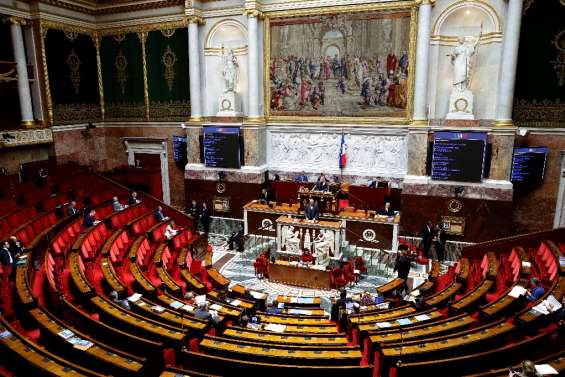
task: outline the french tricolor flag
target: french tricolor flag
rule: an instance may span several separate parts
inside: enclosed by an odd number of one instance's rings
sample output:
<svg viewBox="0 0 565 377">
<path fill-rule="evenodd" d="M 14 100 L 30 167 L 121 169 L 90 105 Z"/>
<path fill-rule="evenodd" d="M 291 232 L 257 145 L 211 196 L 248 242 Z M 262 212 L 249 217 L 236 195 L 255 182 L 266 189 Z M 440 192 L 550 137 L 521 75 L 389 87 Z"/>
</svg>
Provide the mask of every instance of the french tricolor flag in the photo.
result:
<svg viewBox="0 0 565 377">
<path fill-rule="evenodd" d="M 342 132 L 340 145 L 339 160 L 339 168 L 343 170 L 346 166 L 347 160 L 346 151 L 347 153 L 347 145 L 345 142 L 345 137 L 343 133 Z"/>
</svg>

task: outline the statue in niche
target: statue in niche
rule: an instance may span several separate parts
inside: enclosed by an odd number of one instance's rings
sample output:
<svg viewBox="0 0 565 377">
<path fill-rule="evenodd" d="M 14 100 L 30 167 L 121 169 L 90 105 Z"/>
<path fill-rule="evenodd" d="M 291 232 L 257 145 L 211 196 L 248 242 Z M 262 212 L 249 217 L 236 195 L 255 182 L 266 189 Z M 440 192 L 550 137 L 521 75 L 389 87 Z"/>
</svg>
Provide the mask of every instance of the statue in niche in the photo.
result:
<svg viewBox="0 0 565 377">
<path fill-rule="evenodd" d="M 237 84 L 238 78 L 238 64 L 237 59 L 234 55 L 232 49 L 228 49 L 226 54 L 223 55 L 223 68 L 222 75 L 224 78 L 224 86 L 223 93 L 234 92 L 236 91 Z"/>
<path fill-rule="evenodd" d="M 458 37 L 458 44 L 449 55 L 454 68 L 454 76 L 453 85 L 456 90 L 461 91 L 467 90 L 471 75 L 472 61 L 471 59 L 476 52 L 476 48 L 479 40 L 477 37 L 475 42 L 472 42 L 473 37 Z"/>
</svg>

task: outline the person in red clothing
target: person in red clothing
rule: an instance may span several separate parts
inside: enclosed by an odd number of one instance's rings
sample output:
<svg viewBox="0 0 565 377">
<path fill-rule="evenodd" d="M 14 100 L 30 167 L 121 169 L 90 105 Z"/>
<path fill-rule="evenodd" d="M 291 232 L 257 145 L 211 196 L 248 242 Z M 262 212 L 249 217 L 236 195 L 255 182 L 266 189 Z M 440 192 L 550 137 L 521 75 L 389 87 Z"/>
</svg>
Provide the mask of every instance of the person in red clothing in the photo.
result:
<svg viewBox="0 0 565 377">
<path fill-rule="evenodd" d="M 313 262 L 313 257 L 309 250 L 304 248 L 301 258 L 302 263 L 308 264 L 312 264 Z"/>
</svg>

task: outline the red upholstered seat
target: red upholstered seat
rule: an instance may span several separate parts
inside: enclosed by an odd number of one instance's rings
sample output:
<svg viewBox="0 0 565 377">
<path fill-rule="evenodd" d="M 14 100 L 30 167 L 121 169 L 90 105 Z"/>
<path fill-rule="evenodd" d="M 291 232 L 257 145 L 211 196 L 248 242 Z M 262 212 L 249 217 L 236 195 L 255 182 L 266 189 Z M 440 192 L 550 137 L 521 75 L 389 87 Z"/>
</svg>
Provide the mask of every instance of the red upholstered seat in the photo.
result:
<svg viewBox="0 0 565 377">
<path fill-rule="evenodd" d="M 361 274 L 367 273 L 367 267 L 365 266 L 363 258 L 360 256 L 358 256 L 354 258 L 354 268 L 360 271 Z"/>
</svg>

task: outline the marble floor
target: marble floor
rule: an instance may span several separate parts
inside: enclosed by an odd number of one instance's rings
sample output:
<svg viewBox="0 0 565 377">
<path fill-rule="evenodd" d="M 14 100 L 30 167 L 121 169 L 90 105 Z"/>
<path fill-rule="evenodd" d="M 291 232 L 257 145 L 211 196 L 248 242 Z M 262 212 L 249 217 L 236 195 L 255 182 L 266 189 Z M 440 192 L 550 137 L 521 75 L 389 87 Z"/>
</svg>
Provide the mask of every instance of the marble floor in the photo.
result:
<svg viewBox="0 0 565 377">
<path fill-rule="evenodd" d="M 255 276 L 253 263 L 257 254 L 251 249 L 247 249 L 242 252 L 232 251 L 228 250 L 228 236 L 217 234 L 209 234 L 209 241 L 213 248 L 213 259 L 214 267 L 218 268 L 220 272 L 234 283 L 238 283 L 249 289 L 264 292 L 269 294 L 270 299 L 274 299 L 278 294 L 287 295 L 309 297 L 322 297 L 322 307 L 329 307 L 329 301 L 331 297 L 335 297 L 339 294 L 337 290 L 328 290 L 310 289 L 271 282 L 267 279 L 261 279 Z M 383 284 L 395 277 L 395 273 L 389 270 L 377 275 L 363 275 L 359 282 L 347 288 L 348 294 L 353 294 L 360 293 L 366 290 L 374 293 L 375 287 Z M 427 276 L 427 268 L 418 268 L 411 272 L 409 282 L 414 286 L 422 282 Z M 221 266 L 216 262 L 221 261 Z M 231 256 L 231 258 L 225 258 L 225 256 Z"/>
</svg>

